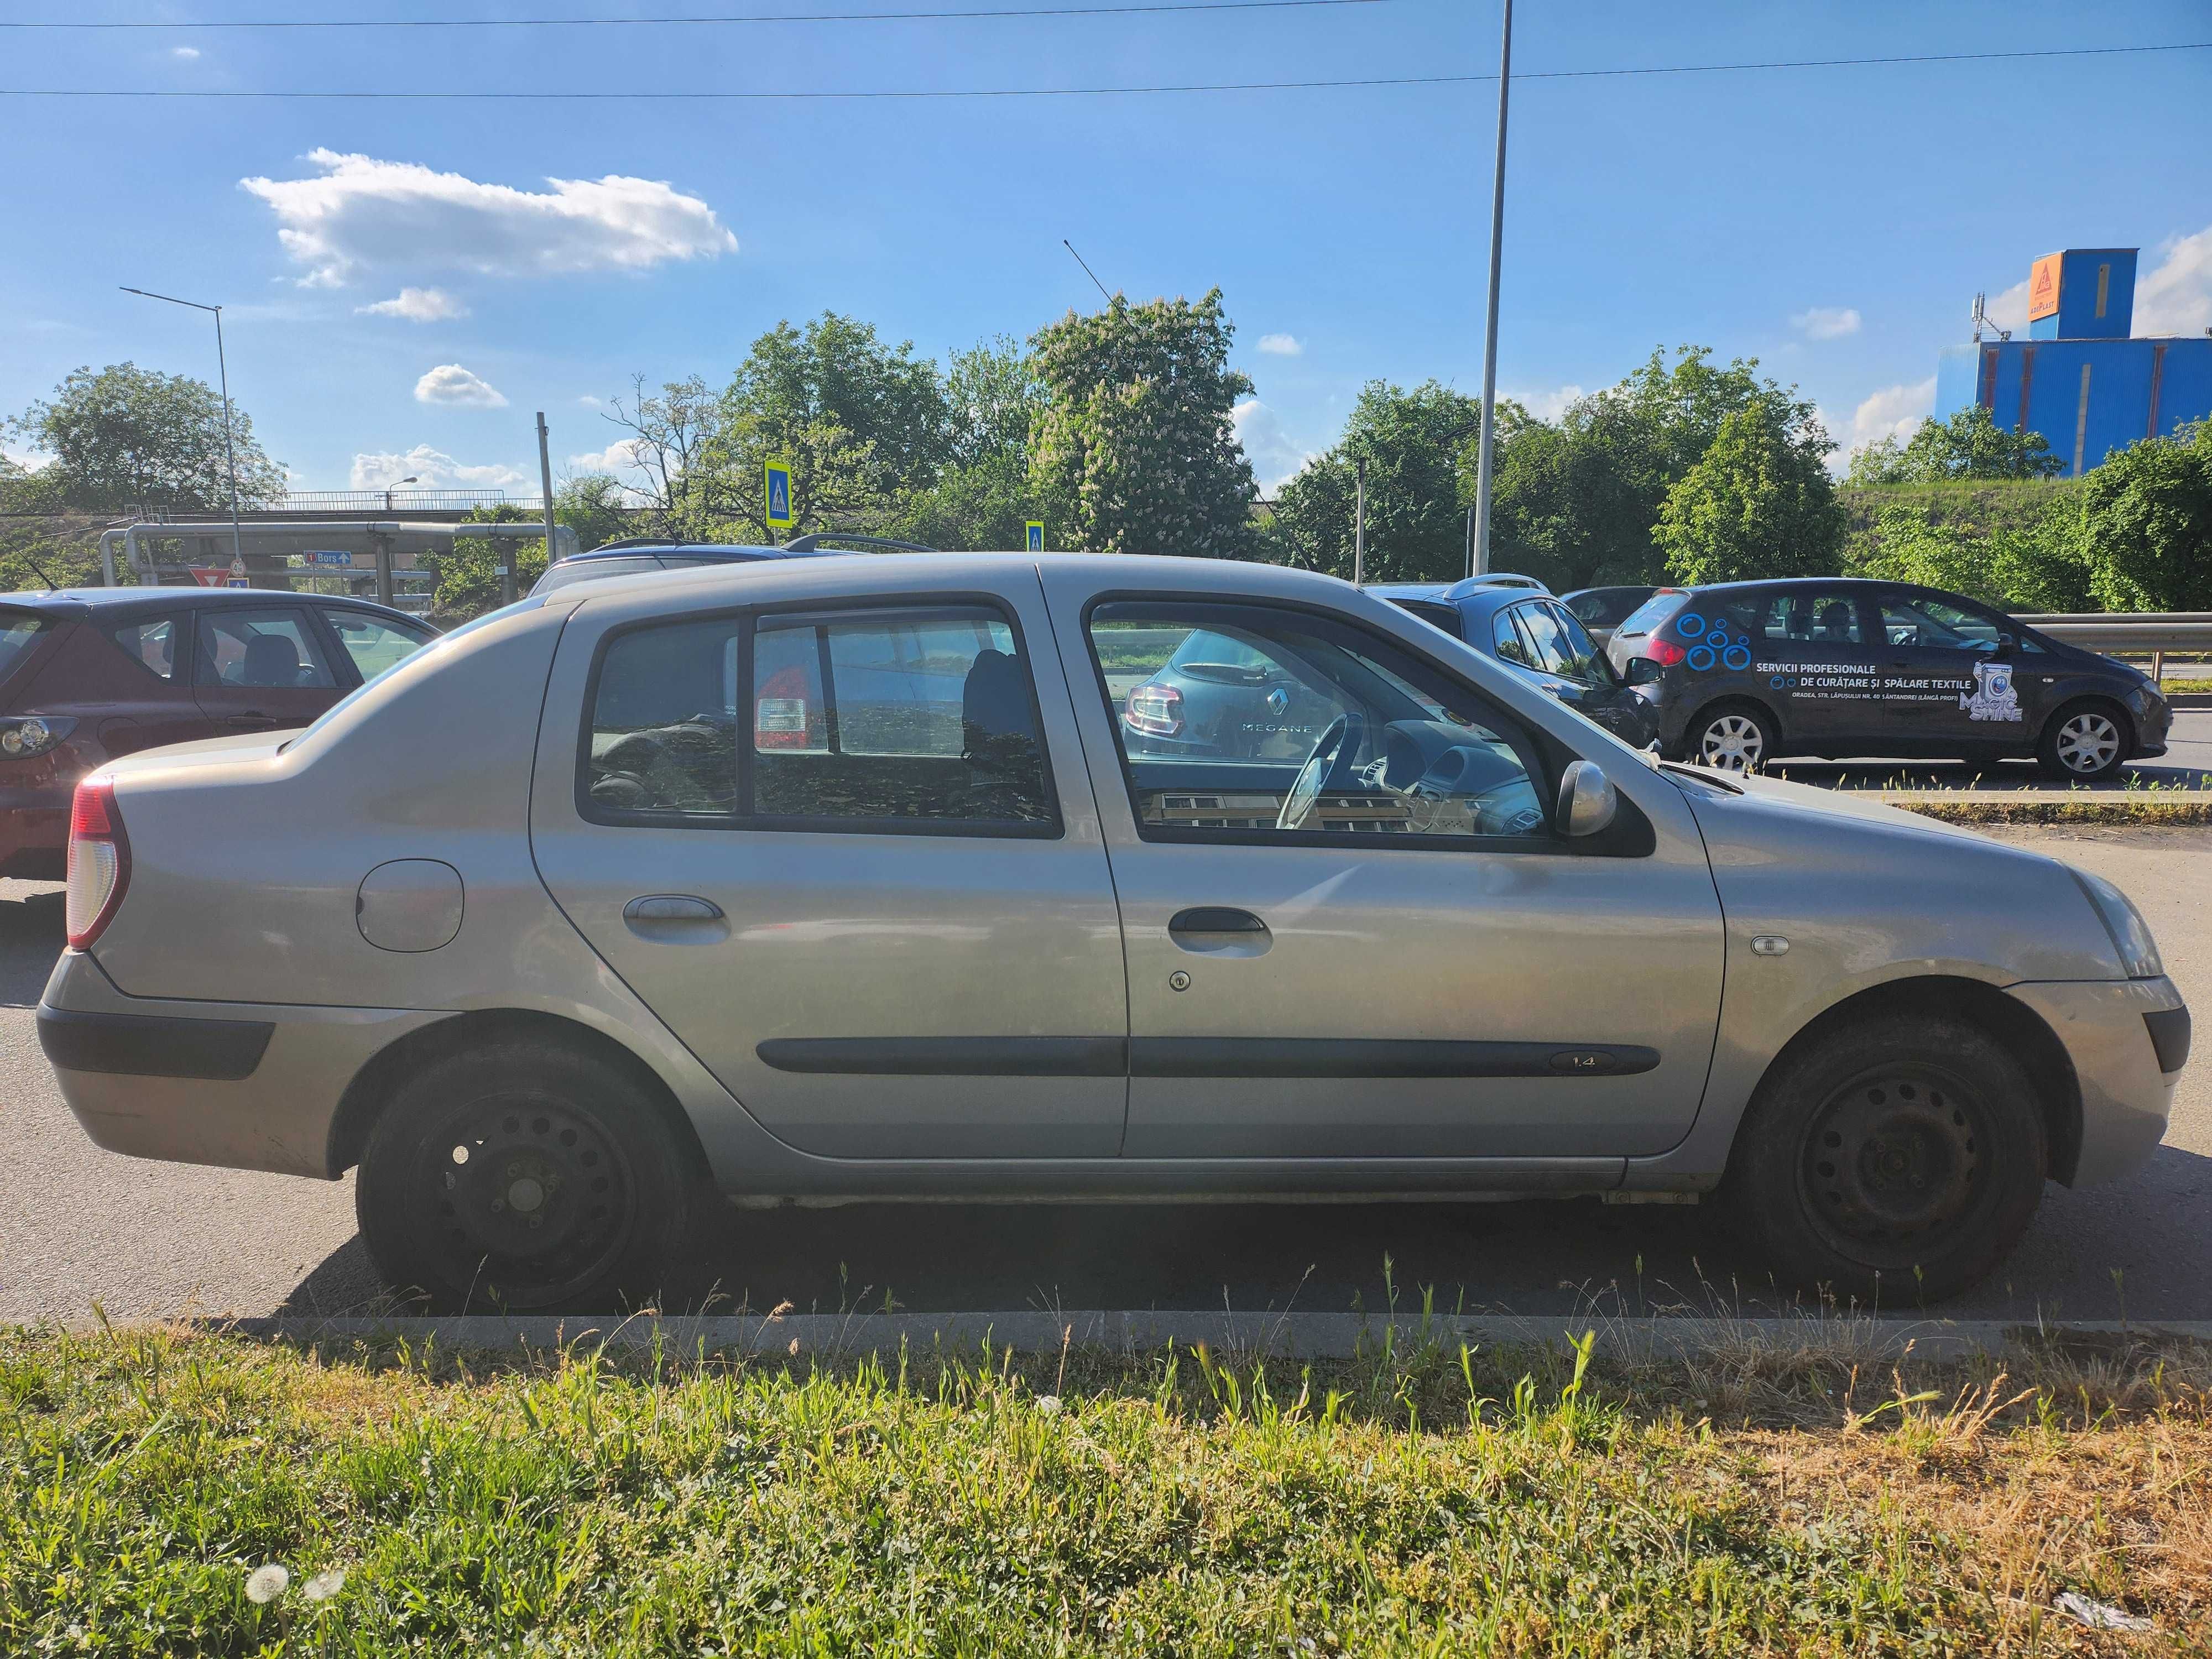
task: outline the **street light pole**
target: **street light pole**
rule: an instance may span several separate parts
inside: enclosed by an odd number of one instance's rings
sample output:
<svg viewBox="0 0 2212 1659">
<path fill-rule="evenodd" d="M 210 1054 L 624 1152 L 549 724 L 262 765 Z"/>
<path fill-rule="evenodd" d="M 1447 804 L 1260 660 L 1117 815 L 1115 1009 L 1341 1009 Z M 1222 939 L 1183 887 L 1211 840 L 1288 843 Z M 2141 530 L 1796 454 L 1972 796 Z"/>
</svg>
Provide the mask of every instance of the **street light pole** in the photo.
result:
<svg viewBox="0 0 2212 1659">
<path fill-rule="evenodd" d="M 1485 574 L 1489 571 L 1493 448 L 1495 432 L 1495 389 L 1511 33 L 1512 0 L 1504 0 L 1504 9 L 1487 306 L 1486 349 L 1472 574 Z"/>
<path fill-rule="evenodd" d="M 234 565 L 243 567 L 242 537 L 233 434 L 233 412 L 228 390 L 227 367 L 221 319 L 222 307 L 188 301 L 125 286 L 121 290 L 213 313 L 215 319 L 222 405 L 227 470 L 228 474 L 232 527 L 234 533 Z"/>
</svg>

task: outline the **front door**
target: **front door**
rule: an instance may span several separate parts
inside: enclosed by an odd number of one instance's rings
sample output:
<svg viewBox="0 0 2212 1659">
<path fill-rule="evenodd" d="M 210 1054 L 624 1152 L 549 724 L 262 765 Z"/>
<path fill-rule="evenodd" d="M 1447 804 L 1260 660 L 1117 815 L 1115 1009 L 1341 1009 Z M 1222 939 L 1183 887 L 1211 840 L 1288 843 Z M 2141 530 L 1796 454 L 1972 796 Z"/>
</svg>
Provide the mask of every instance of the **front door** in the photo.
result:
<svg viewBox="0 0 2212 1659">
<path fill-rule="evenodd" d="M 1528 728 L 1443 668 L 1379 635 L 1303 611 L 1169 599 L 1098 605 L 1085 615 L 1073 583 L 1056 616 L 1073 682 L 1086 671 L 1098 690 L 1082 711 L 1121 907 L 1128 967 L 1131 1080 L 1126 1156 L 1135 1158 L 1606 1158 L 1660 1152 L 1680 1140 L 1698 1111 L 1715 1038 L 1723 948 L 1721 915 L 1698 831 L 1679 795 L 1646 775 L 1649 818 L 1629 802 L 1613 852 L 1576 850 L 1553 833 L 1547 803 L 1556 770 Z M 1164 661 L 1194 632 L 1229 643 L 1256 674 L 1299 685 L 1293 700 L 1342 711 L 1301 754 L 1208 756 L 1201 687 L 1188 683 L 1173 709 L 1139 708 L 1114 696 L 1109 675 L 1152 653 Z"/>
<path fill-rule="evenodd" d="M 1892 731 L 1910 739 L 1914 751 L 1959 754 L 1994 743 L 2013 748 L 2027 743 L 2029 730 L 2006 632 L 1996 620 L 1919 592 L 1883 594 L 1876 603 L 1885 654 L 1883 695 Z"/>
<path fill-rule="evenodd" d="M 197 618 L 194 693 L 202 710 L 218 734 L 306 726 L 337 700 L 338 682 L 320 637 L 303 608 L 258 606 L 199 611 Z"/>
<path fill-rule="evenodd" d="M 1113 1157 L 1125 1120 L 1127 1006 L 1114 894 L 1062 678 L 1031 576 L 1026 600 L 885 605 L 664 619 L 611 629 L 585 609 L 563 634 L 542 742 L 532 842 L 539 869 L 560 906 L 604 958 L 766 1128 L 803 1152 L 845 1159 Z"/>
</svg>

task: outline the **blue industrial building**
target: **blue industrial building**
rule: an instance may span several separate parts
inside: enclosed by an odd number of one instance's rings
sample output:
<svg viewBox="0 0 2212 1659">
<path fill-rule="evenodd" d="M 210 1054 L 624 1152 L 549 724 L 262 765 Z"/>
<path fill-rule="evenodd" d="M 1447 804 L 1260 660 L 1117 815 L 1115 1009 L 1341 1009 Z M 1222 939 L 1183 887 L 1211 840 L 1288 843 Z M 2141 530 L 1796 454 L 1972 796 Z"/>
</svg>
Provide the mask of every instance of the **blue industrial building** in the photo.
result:
<svg viewBox="0 0 2212 1659">
<path fill-rule="evenodd" d="M 2036 260 L 2030 278 L 2028 338 L 1983 338 L 1978 326 L 1972 343 L 1943 349 L 1939 358 L 1935 416 L 1939 422 L 1978 402 L 1999 427 L 2041 433 L 2067 477 L 2098 466 L 2112 453 L 2147 436 L 2170 436 L 2186 423 L 2212 418 L 2212 337 L 2130 337 L 2137 253 L 2136 249 L 2070 249 Z"/>
</svg>

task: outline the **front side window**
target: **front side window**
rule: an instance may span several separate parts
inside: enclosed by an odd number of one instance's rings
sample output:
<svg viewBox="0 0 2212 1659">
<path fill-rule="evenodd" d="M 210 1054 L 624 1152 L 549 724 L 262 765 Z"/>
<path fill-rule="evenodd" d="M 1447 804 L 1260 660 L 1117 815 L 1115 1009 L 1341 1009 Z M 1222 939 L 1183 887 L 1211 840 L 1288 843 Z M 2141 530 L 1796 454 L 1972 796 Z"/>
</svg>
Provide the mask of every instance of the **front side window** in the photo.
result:
<svg viewBox="0 0 2212 1659">
<path fill-rule="evenodd" d="M 1029 665 L 1011 624 L 992 611 L 967 606 L 720 620 L 630 630 L 609 645 L 598 674 L 585 765 L 585 793 L 592 808 L 616 814 L 769 827 L 782 825 L 984 834 L 1051 834 L 1057 829 Z"/>
<path fill-rule="evenodd" d="M 1149 839 L 1250 839 L 1254 832 L 1302 837 L 1365 836 L 1511 839 L 1547 836 L 1548 825 L 1523 739 L 1468 688 L 1392 644 L 1334 619 L 1256 606 L 1134 601 L 1097 606 L 1088 626 L 1141 832 Z"/>
<path fill-rule="evenodd" d="M 176 679 L 176 645 L 181 633 L 180 618 L 173 616 L 142 617 L 106 629 L 107 637 L 137 664 L 165 682 Z"/>
<path fill-rule="evenodd" d="M 1916 598 L 1910 601 L 1901 599 L 1885 599 L 1881 605 L 1882 625 L 1888 644 L 1993 653 L 2008 637 L 2008 631 L 1990 617 L 1931 599 Z"/>
<path fill-rule="evenodd" d="M 196 684 L 245 689 L 330 689 L 337 683 L 303 612 L 288 608 L 203 612 L 199 622 Z"/>
<path fill-rule="evenodd" d="M 404 629 L 364 612 L 331 607 L 323 612 L 364 683 L 375 678 L 428 643 L 433 636 L 425 631 Z"/>
</svg>

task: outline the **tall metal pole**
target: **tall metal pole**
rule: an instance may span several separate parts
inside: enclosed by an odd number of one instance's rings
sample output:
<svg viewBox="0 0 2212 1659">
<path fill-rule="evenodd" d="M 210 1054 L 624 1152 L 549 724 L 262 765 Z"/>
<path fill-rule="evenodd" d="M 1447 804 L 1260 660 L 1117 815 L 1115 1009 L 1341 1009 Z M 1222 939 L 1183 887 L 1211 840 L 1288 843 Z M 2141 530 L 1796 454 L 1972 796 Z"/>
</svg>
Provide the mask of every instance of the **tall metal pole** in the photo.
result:
<svg viewBox="0 0 2212 1659">
<path fill-rule="evenodd" d="M 544 413 L 540 410 L 536 416 L 541 467 L 541 481 L 547 562 L 549 565 L 556 558 L 554 500 L 550 466 L 549 434 Z M 503 601 L 512 604 L 515 598 L 514 554 L 510 554 L 507 562 L 507 573 L 502 589 Z"/>
<path fill-rule="evenodd" d="M 1495 388 L 1511 36 L 1512 0 L 1504 0 L 1489 270 L 1486 350 L 1472 574 L 1488 574 L 1490 561 L 1490 530 L 1495 420 Z"/>
<path fill-rule="evenodd" d="M 228 473 L 232 525 L 234 532 L 234 563 L 242 564 L 242 535 L 232 428 L 233 413 L 228 391 L 227 366 L 221 319 L 222 307 L 120 285 L 123 291 L 214 313 L 215 318 L 222 404 L 227 469 Z"/>
<path fill-rule="evenodd" d="M 1364 480 L 1366 467 L 1366 459 L 1364 454 L 1356 459 L 1356 485 L 1354 586 L 1364 584 Z"/>
</svg>

